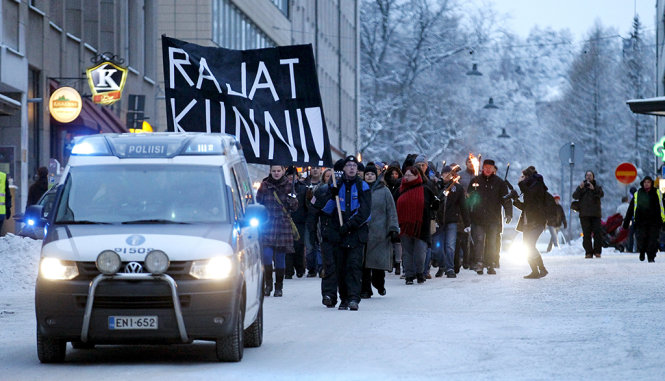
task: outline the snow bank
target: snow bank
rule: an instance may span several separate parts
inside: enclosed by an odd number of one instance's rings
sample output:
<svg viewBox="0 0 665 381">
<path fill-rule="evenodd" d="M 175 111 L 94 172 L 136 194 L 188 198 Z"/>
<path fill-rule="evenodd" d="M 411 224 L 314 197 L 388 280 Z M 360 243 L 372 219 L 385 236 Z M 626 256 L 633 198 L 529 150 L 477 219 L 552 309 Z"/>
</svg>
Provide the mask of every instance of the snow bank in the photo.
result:
<svg viewBox="0 0 665 381">
<path fill-rule="evenodd" d="M 0 292 L 12 292 L 24 290 L 33 290 L 37 274 L 42 241 L 14 235 L 10 233 L 0 238 Z"/>
</svg>

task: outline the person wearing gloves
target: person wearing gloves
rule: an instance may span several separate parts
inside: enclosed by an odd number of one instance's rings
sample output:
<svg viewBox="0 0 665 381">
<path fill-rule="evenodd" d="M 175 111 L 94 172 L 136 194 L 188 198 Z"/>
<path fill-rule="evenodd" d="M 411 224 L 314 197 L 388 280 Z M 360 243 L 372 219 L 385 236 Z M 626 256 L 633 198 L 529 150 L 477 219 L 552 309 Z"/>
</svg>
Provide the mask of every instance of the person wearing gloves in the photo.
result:
<svg viewBox="0 0 665 381">
<path fill-rule="evenodd" d="M 493 256 L 496 251 L 497 237 L 502 228 L 501 206 L 504 208 L 506 225 L 512 220 L 512 203 L 510 198 L 503 197 L 509 193 L 506 183 L 494 173 L 495 167 L 495 161 L 487 159 L 483 163 L 481 174 L 473 178 L 469 185 L 468 190 L 469 197 L 467 201 L 471 218 L 471 236 L 473 244 L 474 259 L 476 263 L 475 268 L 477 274 L 482 275 L 486 265 L 488 274 L 496 274 L 494 267 L 496 260 Z"/>
<path fill-rule="evenodd" d="M 531 273 L 523 277 L 526 279 L 537 279 L 545 276 L 549 273 L 544 266 L 541 254 L 536 247 L 536 242 L 538 238 L 544 230 L 547 222 L 547 214 L 546 193 L 548 188 L 544 183 L 543 177 L 538 174 L 534 166 L 530 166 L 523 170 L 518 184 L 519 188 L 522 193 L 524 201 L 520 201 L 518 197 L 514 201 L 514 205 L 522 211 L 516 230 L 523 232 L 523 242 L 527 251 L 527 260 L 531 269 Z"/>
<path fill-rule="evenodd" d="M 325 203 L 320 209 L 321 221 L 324 240 L 322 247 L 324 266 L 324 274 L 321 285 L 323 298 L 322 303 L 327 307 L 331 308 L 336 305 L 338 293 L 341 301 L 338 309 L 358 311 L 359 307 L 362 277 L 364 247 L 368 240 L 370 215 L 371 211 L 371 193 L 369 185 L 357 176 L 358 168 L 358 160 L 353 156 L 349 156 L 344 159 L 342 170 L 342 176 L 336 187 L 332 186 L 327 186 L 328 194 L 325 198 Z M 339 196 L 339 210 L 342 216 L 342 223 L 340 226 L 337 205 L 335 196 Z M 317 201 L 313 198 L 312 202 L 316 206 Z"/>
<path fill-rule="evenodd" d="M 399 228 L 395 204 L 392 196 L 382 179 L 377 179 L 377 168 L 371 161 L 365 168 L 364 178 L 371 188 L 371 219 L 369 223 L 369 233 L 365 256 L 361 290 L 361 298 L 369 298 L 373 295 L 372 286 L 377 289 L 378 293 L 382 296 L 386 294 L 385 283 L 385 272 L 392 270 L 393 262 L 392 243 L 399 242 Z"/>
<path fill-rule="evenodd" d="M 465 192 L 461 185 L 455 182 L 457 174 L 453 172 L 450 166 L 443 166 L 441 174 L 441 180 L 439 194 L 440 204 L 436 214 L 436 220 L 438 227 L 433 240 L 433 250 L 435 250 L 438 258 L 443 258 L 442 263 L 439 263 L 439 268 L 435 276 L 441 278 L 445 272 L 447 278 L 456 278 L 456 274 L 459 270 L 459 265 L 456 266 L 455 255 L 456 241 L 458 226 L 460 223 L 466 230 L 470 225 L 470 218 L 466 207 Z"/>
<path fill-rule="evenodd" d="M 653 187 L 653 180 L 650 176 L 646 176 L 640 183 L 640 188 L 635 192 L 627 210 L 623 223 L 623 228 L 627 230 L 631 221 L 633 221 L 640 261 L 644 261 L 645 255 L 651 263 L 655 262 L 656 254 L 658 250 L 660 229 L 665 221 L 665 209 L 663 203 L 663 197 L 659 189 Z"/>
</svg>

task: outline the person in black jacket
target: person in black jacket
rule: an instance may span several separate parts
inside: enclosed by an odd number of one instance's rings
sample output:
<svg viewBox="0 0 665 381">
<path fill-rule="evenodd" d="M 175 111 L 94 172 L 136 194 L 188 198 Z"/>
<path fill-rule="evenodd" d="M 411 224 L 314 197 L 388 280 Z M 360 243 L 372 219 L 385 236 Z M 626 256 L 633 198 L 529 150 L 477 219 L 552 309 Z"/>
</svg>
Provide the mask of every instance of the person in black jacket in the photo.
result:
<svg viewBox="0 0 665 381">
<path fill-rule="evenodd" d="M 312 199 L 312 203 L 317 209 L 316 215 L 320 216 L 320 220 L 323 239 L 321 247 L 323 256 L 324 268 L 324 274 L 321 285 L 323 298 L 322 302 L 326 307 L 333 308 L 337 303 L 338 292 L 341 300 L 339 310 L 358 310 L 360 301 L 364 248 L 368 240 L 368 223 L 371 212 L 371 193 L 369 185 L 357 176 L 358 160 L 353 156 L 349 156 L 344 160 L 343 175 L 336 187 L 330 186 L 322 186 Z M 338 210 L 336 205 L 335 196 L 339 196 L 340 209 L 343 222 L 340 226 Z"/>
<path fill-rule="evenodd" d="M 650 176 L 646 176 L 640 183 L 641 188 L 634 193 L 634 196 L 630 203 L 623 222 L 623 228 L 627 230 L 632 219 L 636 233 L 636 238 L 640 262 L 645 260 L 645 252 L 649 262 L 655 262 L 655 257 L 658 250 L 660 229 L 665 221 L 665 209 L 663 203 L 663 197 L 659 190 L 653 187 L 653 181 Z"/>
<path fill-rule="evenodd" d="M 546 252 L 550 252 L 552 249 L 552 247 L 559 247 L 558 237 L 558 233 L 563 225 L 563 229 L 567 229 L 567 222 L 565 214 L 563 208 L 560 204 L 560 196 L 556 194 L 553 197 L 555 201 L 556 205 L 556 218 L 553 220 L 548 220 L 547 225 L 548 230 L 550 234 L 550 241 L 547 248 Z"/>
<path fill-rule="evenodd" d="M 496 274 L 494 267 L 496 260 L 493 256 L 496 251 L 497 240 L 496 236 L 502 228 L 501 206 L 504 208 L 506 224 L 512 220 L 512 203 L 510 199 L 504 196 L 509 193 L 506 183 L 494 173 L 494 160 L 484 160 L 481 174 L 473 178 L 468 188 L 469 199 L 468 203 L 471 219 L 471 237 L 473 241 L 473 250 L 476 264 L 475 269 L 478 274 L 482 275 L 486 265 L 488 274 Z"/>
<path fill-rule="evenodd" d="M 48 169 L 45 167 L 39 167 L 37 171 L 36 177 L 36 181 L 30 187 L 28 193 L 28 197 L 26 207 L 37 204 L 37 203 L 42 196 L 48 189 Z"/>
<path fill-rule="evenodd" d="M 548 189 L 544 183 L 543 178 L 536 170 L 534 166 L 530 166 L 523 171 L 518 185 L 525 201 L 515 199 L 514 204 L 518 209 L 522 210 L 517 226 L 517 230 L 523 232 L 523 242 L 528 252 L 527 259 L 532 272 L 524 277 L 526 279 L 537 279 L 546 276 L 548 273 L 543 263 L 542 257 L 536 247 L 536 242 L 538 238 L 543 232 L 547 221 L 546 208 L 546 193 Z"/>
<path fill-rule="evenodd" d="M 572 195 L 573 199 L 579 200 L 579 214 L 580 222 L 583 232 L 583 246 L 585 250 L 585 258 L 601 257 L 603 234 L 601 223 L 601 199 L 604 195 L 603 189 L 595 180 L 595 174 L 591 171 L 585 172 L 585 180 L 581 182 L 579 186 Z M 593 235 L 593 246 L 592 243 L 592 233 Z"/>
<path fill-rule="evenodd" d="M 459 272 L 459 258 L 455 258 L 455 253 L 458 225 L 461 225 L 464 229 L 470 226 L 470 219 L 466 205 L 465 192 L 461 185 L 457 183 L 459 177 L 455 171 L 454 173 L 449 165 L 442 168 L 439 196 L 441 201 L 436 214 L 436 220 L 438 227 L 434 237 L 432 246 L 437 258 L 443 259 L 439 262 L 439 269 L 435 275 L 437 277 L 441 277 L 445 273 L 448 278 L 456 278 L 456 273 Z"/>
<path fill-rule="evenodd" d="M 285 176 L 292 185 L 292 188 L 298 202 L 298 208 L 291 213 L 291 217 L 298 230 L 300 238 L 294 242 L 294 252 L 286 253 L 285 261 L 286 265 L 285 274 L 285 279 L 292 279 L 294 274 L 299 278 L 303 276 L 306 270 L 305 263 L 305 241 L 307 213 L 307 204 L 306 200 L 307 186 L 303 181 L 298 178 L 298 173 L 295 167 L 291 166 L 286 169 Z"/>
</svg>

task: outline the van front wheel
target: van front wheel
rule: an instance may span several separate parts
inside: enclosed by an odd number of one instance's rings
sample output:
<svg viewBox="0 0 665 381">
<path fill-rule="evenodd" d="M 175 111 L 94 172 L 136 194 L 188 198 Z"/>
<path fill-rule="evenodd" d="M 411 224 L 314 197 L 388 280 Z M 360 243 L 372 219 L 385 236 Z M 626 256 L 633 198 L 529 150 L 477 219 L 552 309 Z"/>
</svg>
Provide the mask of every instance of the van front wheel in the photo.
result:
<svg viewBox="0 0 665 381">
<path fill-rule="evenodd" d="M 37 328 L 37 347 L 39 360 L 43 363 L 60 363 L 64 362 L 66 353 L 66 340 L 44 337 Z"/>
<path fill-rule="evenodd" d="M 236 316 L 236 320 L 234 323 L 234 328 L 231 334 L 225 337 L 216 339 L 216 353 L 219 361 L 228 362 L 238 362 L 242 360 L 244 348 L 244 332 L 243 328 L 244 312 L 241 303 L 241 308 Z"/>
</svg>

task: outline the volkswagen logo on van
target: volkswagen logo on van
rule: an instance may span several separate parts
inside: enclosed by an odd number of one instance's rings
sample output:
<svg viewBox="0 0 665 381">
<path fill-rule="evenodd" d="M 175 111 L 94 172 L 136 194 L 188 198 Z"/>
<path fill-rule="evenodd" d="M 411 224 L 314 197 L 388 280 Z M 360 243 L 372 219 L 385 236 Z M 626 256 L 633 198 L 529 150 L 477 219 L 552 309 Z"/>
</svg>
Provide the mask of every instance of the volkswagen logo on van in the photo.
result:
<svg viewBox="0 0 665 381">
<path fill-rule="evenodd" d="M 144 243 L 145 241 L 145 237 L 141 235 L 131 235 L 126 239 L 126 243 L 129 245 L 134 246 L 138 246 Z"/>
<path fill-rule="evenodd" d="M 133 274 L 137 273 L 141 273 L 143 272 L 143 268 L 141 264 L 136 262 L 129 262 L 125 267 L 124 269 L 125 273 Z"/>
</svg>

